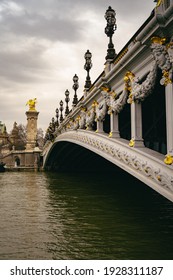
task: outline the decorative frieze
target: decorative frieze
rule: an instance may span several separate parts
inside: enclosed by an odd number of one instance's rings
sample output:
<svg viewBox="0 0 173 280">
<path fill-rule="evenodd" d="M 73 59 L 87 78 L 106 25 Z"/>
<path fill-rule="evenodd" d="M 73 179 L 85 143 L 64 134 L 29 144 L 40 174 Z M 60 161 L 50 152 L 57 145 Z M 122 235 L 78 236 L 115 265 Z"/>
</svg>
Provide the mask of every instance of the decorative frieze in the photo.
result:
<svg viewBox="0 0 173 280">
<path fill-rule="evenodd" d="M 145 182 L 152 187 L 157 191 L 157 186 L 160 193 L 163 188 L 163 196 L 164 194 L 164 190 L 168 190 L 173 201 L 173 169 L 172 167 L 165 169 L 163 161 L 150 155 L 144 151 L 141 154 L 140 150 L 132 149 L 120 141 L 117 140 L 115 141 L 100 135 L 97 138 L 93 132 L 78 131 L 77 133 L 69 132 L 62 134 L 58 136 L 57 141 L 68 140 L 71 142 L 73 142 L 85 147 L 99 154 L 112 162 L 117 165 L 124 169 L 131 174 L 135 174 L 138 179 L 145 178 L 144 182 Z"/>
</svg>

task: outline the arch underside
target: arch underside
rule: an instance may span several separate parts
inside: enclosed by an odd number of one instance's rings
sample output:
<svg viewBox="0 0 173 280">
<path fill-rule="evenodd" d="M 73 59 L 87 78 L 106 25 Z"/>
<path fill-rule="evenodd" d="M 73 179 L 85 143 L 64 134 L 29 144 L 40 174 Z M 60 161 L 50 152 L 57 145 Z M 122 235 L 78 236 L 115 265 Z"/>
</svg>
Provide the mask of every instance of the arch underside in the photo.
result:
<svg viewBox="0 0 173 280">
<path fill-rule="evenodd" d="M 97 134 L 92 131 L 77 130 L 77 131 L 72 130 L 58 135 L 54 143 L 50 143 L 45 156 L 44 157 L 44 170 L 68 170 L 83 171 L 87 170 L 95 172 L 93 170 L 101 171 L 103 170 L 107 176 L 109 171 L 115 166 L 130 174 L 152 188 L 159 193 L 173 202 L 173 168 L 164 164 L 163 160 L 164 156 L 145 147 L 135 148 L 129 147 L 129 142 L 123 139 L 113 139 L 109 138 L 104 134 Z"/>
</svg>

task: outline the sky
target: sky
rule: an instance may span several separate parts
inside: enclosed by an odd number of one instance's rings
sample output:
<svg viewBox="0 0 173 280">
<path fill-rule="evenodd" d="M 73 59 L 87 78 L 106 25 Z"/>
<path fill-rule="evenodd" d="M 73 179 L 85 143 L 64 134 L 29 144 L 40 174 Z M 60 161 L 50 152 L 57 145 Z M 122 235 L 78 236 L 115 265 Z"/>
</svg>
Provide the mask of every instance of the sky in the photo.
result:
<svg viewBox="0 0 173 280">
<path fill-rule="evenodd" d="M 91 81 L 94 82 L 104 69 L 105 57 L 107 52 L 108 38 L 104 32 L 106 21 L 104 17 L 106 11 L 109 5 L 116 11 L 116 19 L 117 29 L 114 34 L 113 43 L 117 54 L 149 16 L 156 5 L 153 0 L 62 0 L 0 0 L 0 121 L 6 124 L 8 133 L 12 129 L 14 121 L 18 123 L 26 124 L 26 117 L 25 113 L 28 109 L 26 102 L 30 99 L 37 98 L 37 110 L 39 111 L 38 126 L 45 131 L 49 124 L 52 117 L 55 117 L 55 111 L 59 106 L 60 99 L 64 100 L 66 88 L 70 93 L 70 108 L 74 96 L 73 83 L 73 77 L 76 73 L 79 78 L 79 88 L 77 92 L 78 98 L 82 97 L 86 77 L 84 53 L 88 50 L 92 53 L 92 68 L 90 72 Z"/>
</svg>

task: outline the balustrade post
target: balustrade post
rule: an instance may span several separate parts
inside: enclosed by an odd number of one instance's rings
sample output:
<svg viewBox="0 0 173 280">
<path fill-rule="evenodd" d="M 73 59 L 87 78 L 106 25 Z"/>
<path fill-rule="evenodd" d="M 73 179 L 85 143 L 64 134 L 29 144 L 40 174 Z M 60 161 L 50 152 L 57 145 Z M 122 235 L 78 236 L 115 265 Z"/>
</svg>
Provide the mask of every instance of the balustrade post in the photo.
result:
<svg viewBox="0 0 173 280">
<path fill-rule="evenodd" d="M 97 120 L 97 128 L 96 132 L 99 133 L 104 133 L 103 128 L 103 121 L 101 121 Z"/>
<path fill-rule="evenodd" d="M 118 138 L 120 137 L 118 123 L 118 114 L 117 114 L 114 112 L 112 112 L 110 116 L 110 125 L 111 131 L 109 135 L 110 137 L 114 138 Z"/>
<path fill-rule="evenodd" d="M 131 107 L 131 138 L 134 142 L 134 146 L 137 147 L 143 147 L 144 145 L 142 135 L 142 108 L 141 103 L 132 102 Z"/>
<path fill-rule="evenodd" d="M 173 155 L 173 85 L 172 83 L 168 83 L 165 88 L 166 102 L 166 122 L 167 140 L 167 154 L 169 154 Z"/>
</svg>

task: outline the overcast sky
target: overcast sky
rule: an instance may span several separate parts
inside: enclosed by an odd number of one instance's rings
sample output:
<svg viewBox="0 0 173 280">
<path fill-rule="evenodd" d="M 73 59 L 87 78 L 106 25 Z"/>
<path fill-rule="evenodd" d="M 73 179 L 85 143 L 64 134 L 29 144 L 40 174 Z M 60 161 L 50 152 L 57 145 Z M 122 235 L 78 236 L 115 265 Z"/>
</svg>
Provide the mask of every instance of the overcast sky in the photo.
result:
<svg viewBox="0 0 173 280">
<path fill-rule="evenodd" d="M 28 100 L 36 97 L 38 101 L 37 109 L 40 113 L 39 116 L 38 125 L 45 131 L 51 119 L 55 114 L 55 110 L 59 105 L 60 100 L 64 98 L 64 93 L 67 88 L 70 92 L 71 103 L 74 93 L 72 87 L 73 83 L 72 79 L 75 73 L 79 78 L 78 98 L 83 95 L 84 84 L 86 76 L 86 72 L 83 67 L 85 62 L 83 57 L 88 48 L 92 54 L 92 60 L 93 66 L 90 72 L 92 82 L 94 82 L 98 76 L 104 69 L 105 58 L 107 50 L 108 39 L 104 32 L 106 22 L 104 15 L 109 5 L 116 11 L 117 29 L 114 35 L 113 40 L 117 54 L 148 17 L 156 4 L 153 0 L 42 0 L 0 0 L 0 120 L 6 124 L 8 132 L 11 130 L 14 122 L 26 124 L 26 118 L 25 113 L 27 109 L 25 105 Z"/>
</svg>

